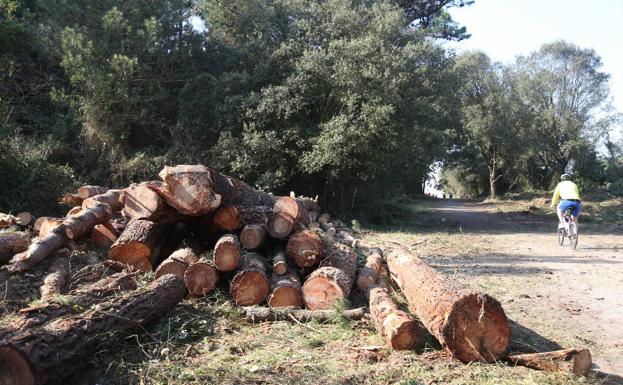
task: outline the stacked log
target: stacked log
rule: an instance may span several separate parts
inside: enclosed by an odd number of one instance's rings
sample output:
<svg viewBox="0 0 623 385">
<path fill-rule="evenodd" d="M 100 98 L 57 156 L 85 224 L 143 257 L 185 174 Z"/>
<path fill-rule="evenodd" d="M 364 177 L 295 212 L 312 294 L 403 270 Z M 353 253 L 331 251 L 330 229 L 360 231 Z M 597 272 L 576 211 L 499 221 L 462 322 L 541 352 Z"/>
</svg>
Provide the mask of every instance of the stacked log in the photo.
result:
<svg viewBox="0 0 623 385">
<path fill-rule="evenodd" d="M 189 293 L 194 296 L 204 296 L 211 292 L 215 287 L 218 281 L 219 277 L 218 271 L 215 265 L 211 259 L 207 257 L 203 257 L 189 266 L 184 273 L 184 279 L 185 285 Z"/>
<path fill-rule="evenodd" d="M 240 241 L 242 248 L 249 250 L 255 249 L 259 247 L 263 244 L 266 237 L 267 232 L 265 224 L 247 224 L 242 230 L 240 234 Z"/>
<path fill-rule="evenodd" d="M 183 280 L 186 272 L 189 267 L 199 260 L 192 248 L 183 248 L 175 251 L 160 264 L 156 270 L 155 275 L 156 278 L 168 274 L 173 274 Z"/>
<path fill-rule="evenodd" d="M 262 303 L 266 298 L 269 292 L 270 285 L 270 281 L 266 273 L 266 268 L 261 256 L 253 252 L 245 252 L 242 256 L 240 265 L 230 283 L 230 293 L 236 304 L 240 306 L 250 306 Z"/>
<path fill-rule="evenodd" d="M 267 300 L 268 306 L 272 308 L 279 307 L 299 307 L 303 306 L 303 299 L 301 282 L 297 274 L 289 269 L 283 274 L 278 274 L 274 271 L 271 277 L 271 290 Z"/>
<path fill-rule="evenodd" d="M 56 254 L 56 258 L 52 263 L 50 267 L 50 273 L 45 278 L 43 284 L 40 289 L 41 293 L 41 300 L 47 300 L 59 294 L 61 294 L 68 280 L 69 268 L 69 259 L 71 252 L 67 249 L 61 249 Z"/>
<path fill-rule="evenodd" d="M 280 275 L 284 275 L 288 269 L 288 265 L 286 259 L 286 254 L 284 250 L 278 247 L 274 252 L 273 259 L 273 263 L 272 267 L 275 274 Z"/>
<path fill-rule="evenodd" d="M 131 266 L 142 272 L 146 272 L 151 271 L 159 255 L 159 247 L 163 241 L 162 237 L 164 230 L 163 225 L 147 220 L 138 219 L 130 222 L 124 231 L 114 244 L 110 248 L 108 254 L 109 259 Z"/>
<path fill-rule="evenodd" d="M 219 271 L 226 272 L 232 271 L 236 269 L 240 263 L 241 253 L 240 243 L 238 237 L 232 234 L 228 234 L 221 237 L 217 242 L 214 249 L 214 264 Z"/>
<path fill-rule="evenodd" d="M 304 230 L 294 234 L 288 239 L 287 248 L 287 254 L 293 264 L 300 267 L 309 267 L 318 264 L 324 254 L 324 245 L 322 240 L 318 234 L 310 230 Z"/>
<path fill-rule="evenodd" d="M 383 261 L 382 249 L 374 248 L 369 251 L 364 267 L 360 271 L 358 276 L 357 283 L 358 290 L 362 293 L 367 294 L 372 286 L 374 286 L 377 282 L 382 265 Z"/>
</svg>

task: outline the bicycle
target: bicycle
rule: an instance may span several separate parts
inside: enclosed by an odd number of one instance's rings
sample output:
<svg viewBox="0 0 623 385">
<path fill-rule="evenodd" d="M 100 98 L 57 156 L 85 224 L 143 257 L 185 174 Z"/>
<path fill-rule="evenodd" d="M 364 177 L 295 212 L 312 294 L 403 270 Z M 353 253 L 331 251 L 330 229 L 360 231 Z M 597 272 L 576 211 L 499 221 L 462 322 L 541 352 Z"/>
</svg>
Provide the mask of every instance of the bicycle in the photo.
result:
<svg viewBox="0 0 623 385">
<path fill-rule="evenodd" d="M 559 245 L 563 246 L 565 238 L 568 237 L 571 245 L 573 249 L 576 249 L 578 241 L 578 232 L 577 227 L 575 223 L 571 214 L 571 210 L 570 209 L 565 212 L 563 218 L 564 222 L 562 227 L 560 227 L 560 224 L 557 232 Z"/>
</svg>

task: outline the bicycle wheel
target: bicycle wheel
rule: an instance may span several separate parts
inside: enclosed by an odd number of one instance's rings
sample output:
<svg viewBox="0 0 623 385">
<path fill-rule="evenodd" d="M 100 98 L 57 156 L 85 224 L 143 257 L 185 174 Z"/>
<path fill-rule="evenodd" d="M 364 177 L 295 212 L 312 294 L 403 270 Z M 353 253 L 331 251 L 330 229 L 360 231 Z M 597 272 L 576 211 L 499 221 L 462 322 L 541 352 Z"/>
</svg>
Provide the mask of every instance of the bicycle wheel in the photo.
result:
<svg viewBox="0 0 623 385">
<path fill-rule="evenodd" d="M 558 240 L 559 245 L 561 246 L 564 244 L 565 234 L 565 229 L 563 228 L 559 228 L 557 232 Z"/>
<path fill-rule="evenodd" d="M 569 232 L 570 244 L 573 249 L 576 249 L 578 241 L 578 235 L 577 228 L 575 224 L 576 223 L 571 222 L 569 225 Z"/>
</svg>

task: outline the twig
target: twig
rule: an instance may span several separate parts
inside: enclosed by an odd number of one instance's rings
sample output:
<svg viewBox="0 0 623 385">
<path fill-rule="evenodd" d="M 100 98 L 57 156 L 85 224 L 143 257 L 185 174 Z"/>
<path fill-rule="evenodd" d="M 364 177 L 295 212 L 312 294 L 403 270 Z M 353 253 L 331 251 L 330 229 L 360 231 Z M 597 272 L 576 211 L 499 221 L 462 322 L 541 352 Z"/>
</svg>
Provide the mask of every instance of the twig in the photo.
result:
<svg viewBox="0 0 623 385">
<path fill-rule="evenodd" d="M 295 317 L 291 314 L 288 314 L 289 317 L 296 323 L 310 330 L 320 334 L 321 332 L 313 328 L 312 327 L 301 322 Z"/>
</svg>

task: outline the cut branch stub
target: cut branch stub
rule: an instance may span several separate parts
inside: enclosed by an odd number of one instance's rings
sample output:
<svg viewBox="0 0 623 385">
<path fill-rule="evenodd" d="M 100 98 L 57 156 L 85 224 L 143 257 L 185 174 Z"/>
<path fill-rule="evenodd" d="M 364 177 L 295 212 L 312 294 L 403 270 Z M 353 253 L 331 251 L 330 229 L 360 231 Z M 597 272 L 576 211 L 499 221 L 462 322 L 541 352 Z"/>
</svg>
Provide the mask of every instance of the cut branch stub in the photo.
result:
<svg viewBox="0 0 623 385">
<path fill-rule="evenodd" d="M 239 265 L 241 256 L 240 243 L 237 236 L 231 234 L 227 234 L 221 237 L 220 237 L 215 246 L 213 254 L 214 258 L 214 264 L 219 271 L 226 272 L 235 270 Z"/>
<path fill-rule="evenodd" d="M 165 166 L 158 175 L 165 183 L 159 186 L 157 191 L 163 196 L 169 205 L 177 210 L 181 214 L 193 216 L 199 216 L 216 210 L 221 205 L 221 195 L 216 193 L 215 194 L 211 172 L 208 168 L 202 165 L 178 165 L 173 167 Z"/>
<path fill-rule="evenodd" d="M 299 267 L 308 267 L 316 265 L 322 258 L 324 254 L 324 245 L 320 236 L 315 232 L 311 230 L 303 230 L 294 234 L 288 239 L 287 248 L 287 254 L 293 264 Z"/>
<path fill-rule="evenodd" d="M 200 260 L 189 266 L 184 275 L 184 280 L 187 290 L 194 296 L 202 296 L 208 294 L 214 289 L 219 277 L 218 272 L 213 262 L 209 258 L 203 257 Z"/>
<path fill-rule="evenodd" d="M 240 306 L 248 306 L 260 304 L 266 299 L 270 288 L 270 281 L 266 273 L 266 268 L 261 256 L 252 252 L 245 252 L 242 256 L 240 266 L 235 275 L 230 283 L 230 293 L 234 299 L 236 304 Z"/>
<path fill-rule="evenodd" d="M 387 262 L 391 275 L 403 292 L 408 301 L 411 310 L 417 315 L 429 332 L 437 338 L 443 347 L 456 358 L 464 362 L 482 361 L 491 362 L 499 359 L 505 352 L 509 342 L 510 330 L 506 316 L 499 302 L 486 294 L 469 292 L 456 282 L 444 277 L 406 249 L 392 249 L 387 254 Z"/>
</svg>

